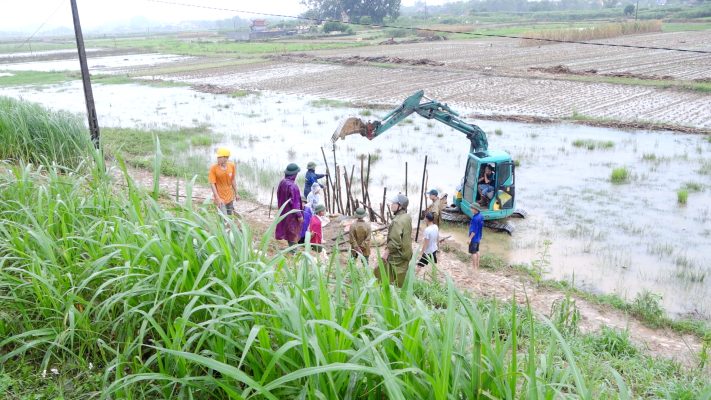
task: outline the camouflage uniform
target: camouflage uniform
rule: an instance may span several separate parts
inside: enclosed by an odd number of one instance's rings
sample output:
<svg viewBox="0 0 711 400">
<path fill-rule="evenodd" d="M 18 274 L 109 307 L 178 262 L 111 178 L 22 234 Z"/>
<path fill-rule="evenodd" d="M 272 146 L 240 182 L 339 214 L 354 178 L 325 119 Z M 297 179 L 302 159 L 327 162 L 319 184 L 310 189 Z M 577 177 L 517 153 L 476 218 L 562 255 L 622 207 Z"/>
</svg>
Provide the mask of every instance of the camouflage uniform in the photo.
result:
<svg viewBox="0 0 711 400">
<path fill-rule="evenodd" d="M 351 256 L 356 258 L 358 254 L 362 254 L 364 257 L 368 258 L 370 254 L 371 228 L 369 223 L 365 221 L 359 220 L 351 225 L 349 232 L 349 240 L 351 248 Z"/>
<path fill-rule="evenodd" d="M 387 263 L 385 267 L 389 275 L 391 282 L 395 282 L 400 287 L 402 287 L 409 268 L 409 263 L 412 257 L 412 222 L 410 217 L 405 210 L 401 209 L 396 213 L 388 231 L 387 241 L 388 255 Z M 380 278 L 378 269 L 375 275 Z"/>
<path fill-rule="evenodd" d="M 441 211 L 443 207 L 441 203 L 441 199 L 437 198 L 432 204 L 429 205 L 421 217 L 423 220 L 425 215 L 429 212 L 433 214 L 434 218 L 433 223 L 438 226 L 440 226 L 441 220 Z"/>
</svg>

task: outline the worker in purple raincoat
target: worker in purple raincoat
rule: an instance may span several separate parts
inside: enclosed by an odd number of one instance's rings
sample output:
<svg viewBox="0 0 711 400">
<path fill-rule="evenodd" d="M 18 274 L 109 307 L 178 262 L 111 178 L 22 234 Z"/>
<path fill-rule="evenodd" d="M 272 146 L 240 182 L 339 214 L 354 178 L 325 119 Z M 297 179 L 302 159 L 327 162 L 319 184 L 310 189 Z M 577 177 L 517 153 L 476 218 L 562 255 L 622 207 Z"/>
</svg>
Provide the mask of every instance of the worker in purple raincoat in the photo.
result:
<svg viewBox="0 0 711 400">
<path fill-rule="evenodd" d="M 282 208 L 280 216 L 287 215 L 277 225 L 275 234 L 276 240 L 286 240 L 290 246 L 299 242 L 303 220 L 303 216 L 300 190 L 295 181 L 297 175 L 300 169 L 295 163 L 290 163 L 284 172 L 285 176 L 278 186 L 277 195 L 278 207 Z M 298 210 L 298 212 L 289 213 L 293 210 Z"/>
</svg>

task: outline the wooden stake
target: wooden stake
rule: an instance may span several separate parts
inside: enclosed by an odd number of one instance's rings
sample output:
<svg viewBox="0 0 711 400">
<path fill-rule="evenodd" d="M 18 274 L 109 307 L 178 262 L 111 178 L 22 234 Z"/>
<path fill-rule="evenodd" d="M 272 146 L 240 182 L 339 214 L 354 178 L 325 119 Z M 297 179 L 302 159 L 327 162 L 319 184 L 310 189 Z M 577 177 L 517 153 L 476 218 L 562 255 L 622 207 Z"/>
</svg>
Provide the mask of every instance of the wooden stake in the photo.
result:
<svg viewBox="0 0 711 400">
<path fill-rule="evenodd" d="M 275 190 L 275 187 L 272 188 L 270 203 L 269 206 L 268 218 L 272 217 L 271 216 L 271 212 L 273 203 L 274 194 Z"/>
<path fill-rule="evenodd" d="M 419 210 L 417 216 L 417 227 L 415 241 L 416 242 L 418 241 L 419 235 L 420 224 L 421 218 L 420 220 L 420 215 L 422 211 L 423 199 L 424 195 L 425 179 L 427 168 L 427 166 L 428 156 L 426 155 L 424 163 L 422 179 L 422 185 L 421 190 Z"/>
<path fill-rule="evenodd" d="M 383 221 L 387 221 L 386 217 L 385 216 L 386 200 L 386 196 L 387 188 L 384 188 L 383 195 L 383 200 L 381 206 L 381 217 Z"/>
<path fill-rule="evenodd" d="M 327 185 L 330 185 L 330 191 L 328 191 L 328 195 L 329 194 L 335 195 L 335 189 L 333 180 L 331 177 L 330 170 L 325 154 L 323 147 L 321 147 L 321 150 L 327 175 Z M 335 210 L 335 205 L 331 198 L 325 203 L 331 206 L 330 207 L 329 212 L 333 213 Z"/>
<path fill-rule="evenodd" d="M 406 197 L 408 194 L 408 163 L 406 160 L 405 165 L 405 188 L 404 192 Z"/>
</svg>

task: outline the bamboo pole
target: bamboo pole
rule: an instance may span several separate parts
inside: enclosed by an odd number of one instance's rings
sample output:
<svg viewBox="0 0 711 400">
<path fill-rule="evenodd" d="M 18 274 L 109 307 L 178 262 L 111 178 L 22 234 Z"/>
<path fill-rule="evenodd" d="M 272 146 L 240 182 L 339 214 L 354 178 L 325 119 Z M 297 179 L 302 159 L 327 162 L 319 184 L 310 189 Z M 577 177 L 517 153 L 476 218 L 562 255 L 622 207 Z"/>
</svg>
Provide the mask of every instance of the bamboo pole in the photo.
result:
<svg viewBox="0 0 711 400">
<path fill-rule="evenodd" d="M 275 190 L 275 187 L 272 188 L 270 203 L 269 206 L 268 218 L 272 217 L 271 216 L 271 212 L 273 203 L 274 194 Z"/>
<path fill-rule="evenodd" d="M 329 185 L 330 191 L 328 192 L 329 196 L 331 194 L 335 195 L 335 189 L 333 180 L 331 177 L 330 170 L 325 153 L 325 152 L 322 146 L 321 148 L 322 156 L 323 156 L 324 164 L 326 168 L 327 178 L 327 185 Z M 335 210 L 335 205 L 331 199 L 326 203 L 331 206 L 330 207 L 329 212 L 333 213 Z"/>
<path fill-rule="evenodd" d="M 364 157 L 360 157 L 360 173 L 362 202 L 365 204 L 366 196 L 365 190 L 364 171 Z"/>
<path fill-rule="evenodd" d="M 349 181 L 347 172 L 347 168 L 344 168 L 343 174 L 344 178 L 344 183 L 346 191 L 346 201 L 345 214 L 350 216 L 351 212 L 351 197 L 350 192 Z"/>
<path fill-rule="evenodd" d="M 352 206 L 352 212 L 355 212 L 356 207 L 354 207 L 355 202 L 356 198 L 353 194 L 352 192 L 353 188 L 353 184 L 354 174 L 355 165 L 353 165 L 351 171 L 350 177 L 348 181 L 348 194 L 350 198 L 351 208 Z"/>
<path fill-rule="evenodd" d="M 405 188 L 404 192 L 406 197 L 408 194 L 408 163 L 406 160 L 405 165 Z"/>
<path fill-rule="evenodd" d="M 419 235 L 420 223 L 421 219 L 419 218 L 422 211 L 423 200 L 424 194 L 425 180 L 427 169 L 427 165 L 428 157 L 426 154 L 425 158 L 423 170 L 422 181 L 421 193 L 420 198 L 419 210 L 417 216 L 417 227 L 415 241 L 416 242 L 418 241 Z"/>
</svg>

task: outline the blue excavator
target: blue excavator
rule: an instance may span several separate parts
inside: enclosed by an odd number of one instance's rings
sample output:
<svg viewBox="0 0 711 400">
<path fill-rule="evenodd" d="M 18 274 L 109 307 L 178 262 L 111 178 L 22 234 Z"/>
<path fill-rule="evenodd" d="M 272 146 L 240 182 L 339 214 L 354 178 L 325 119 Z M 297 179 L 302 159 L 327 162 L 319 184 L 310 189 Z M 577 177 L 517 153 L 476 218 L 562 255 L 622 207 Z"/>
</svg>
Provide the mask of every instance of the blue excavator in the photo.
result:
<svg viewBox="0 0 711 400">
<path fill-rule="evenodd" d="M 398 107 L 385 116 L 382 120 L 365 121 L 357 117 L 349 117 L 341 122 L 332 137 L 333 143 L 355 133 L 372 140 L 408 117 L 415 113 L 429 120 L 435 120 L 465 134 L 470 143 L 469 153 L 462 183 L 458 188 L 453 205 L 442 209 L 442 218 L 449 221 L 468 221 L 471 217 L 470 205 L 474 204 L 482 213 L 487 227 L 512 234 L 514 226 L 504 219 L 511 217 L 526 217 L 526 212 L 516 209 L 515 174 L 515 165 L 510 155 L 505 151 L 489 149 L 486 133 L 478 126 L 464 121 L 449 106 L 426 97 L 421 89 L 410 96 Z"/>
</svg>

